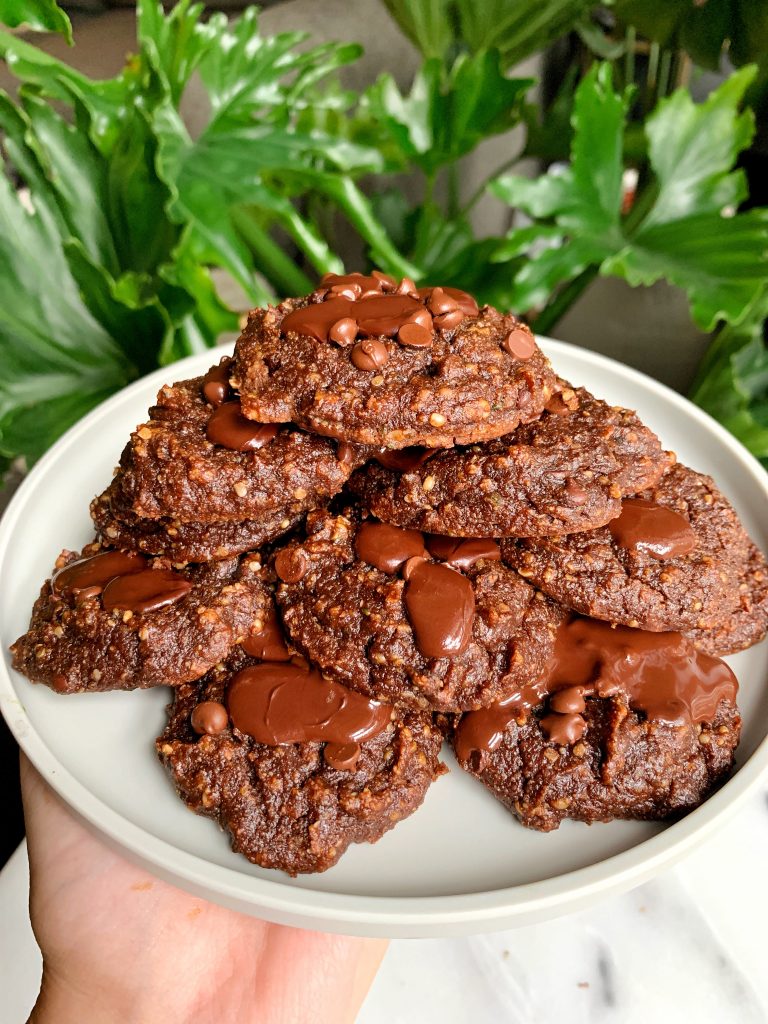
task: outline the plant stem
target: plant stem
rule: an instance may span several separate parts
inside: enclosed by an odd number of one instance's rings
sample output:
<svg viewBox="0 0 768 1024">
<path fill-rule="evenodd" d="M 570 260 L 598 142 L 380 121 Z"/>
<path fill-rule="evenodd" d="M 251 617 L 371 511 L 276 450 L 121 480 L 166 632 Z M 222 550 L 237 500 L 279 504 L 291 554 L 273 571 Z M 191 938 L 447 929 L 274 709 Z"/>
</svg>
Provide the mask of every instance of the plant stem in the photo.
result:
<svg viewBox="0 0 768 1024">
<path fill-rule="evenodd" d="M 250 211 L 245 208 L 232 209 L 231 216 L 236 228 L 256 258 L 258 271 L 264 275 L 275 287 L 281 293 L 292 295 L 300 295 L 312 291 L 313 285 L 309 278 L 298 268 L 294 262 L 268 234 Z"/>
<path fill-rule="evenodd" d="M 420 269 L 408 261 L 397 249 L 379 220 L 375 217 L 369 201 L 349 177 L 342 175 L 335 176 L 324 175 L 313 177 L 313 185 L 335 200 L 341 210 L 370 247 L 373 258 L 381 264 L 383 269 L 395 276 L 418 279 L 421 275 Z"/>
<path fill-rule="evenodd" d="M 544 308 L 533 321 L 531 326 L 535 328 L 537 333 L 546 334 L 558 323 L 598 274 L 599 265 L 591 265 L 584 270 L 554 297 Z"/>
</svg>

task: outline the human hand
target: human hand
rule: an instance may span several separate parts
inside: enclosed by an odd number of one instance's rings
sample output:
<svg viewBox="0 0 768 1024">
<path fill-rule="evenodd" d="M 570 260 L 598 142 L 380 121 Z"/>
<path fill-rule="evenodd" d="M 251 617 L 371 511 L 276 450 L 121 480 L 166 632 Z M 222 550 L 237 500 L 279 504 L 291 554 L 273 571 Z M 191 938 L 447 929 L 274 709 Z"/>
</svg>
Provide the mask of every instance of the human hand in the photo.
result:
<svg viewBox="0 0 768 1024">
<path fill-rule="evenodd" d="M 44 962 L 42 989 L 30 1020 L 34 1024 L 252 1024 L 343 1024 L 354 1020 L 386 948 L 386 942 L 299 930 L 272 924 L 230 911 L 185 893 L 153 877 L 112 851 L 80 824 L 22 754 L 21 771 L 30 865 L 30 916 Z"/>
</svg>

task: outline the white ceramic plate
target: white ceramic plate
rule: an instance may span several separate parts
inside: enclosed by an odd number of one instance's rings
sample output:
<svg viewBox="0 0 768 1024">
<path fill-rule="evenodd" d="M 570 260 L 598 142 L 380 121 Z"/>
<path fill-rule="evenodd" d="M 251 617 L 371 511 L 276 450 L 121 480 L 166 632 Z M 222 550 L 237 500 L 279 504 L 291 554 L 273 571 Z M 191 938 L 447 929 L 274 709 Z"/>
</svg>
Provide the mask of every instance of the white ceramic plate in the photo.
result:
<svg viewBox="0 0 768 1024">
<path fill-rule="evenodd" d="M 323 874 L 291 879 L 281 873 L 259 869 L 231 852 L 227 838 L 211 821 L 194 815 L 179 801 L 154 754 L 153 741 L 163 727 L 168 690 L 58 696 L 44 686 L 33 686 L 9 668 L 8 645 L 25 630 L 37 591 L 61 548 L 77 549 L 91 538 L 88 502 L 105 485 L 130 430 L 141 420 L 162 383 L 203 373 L 213 360 L 209 352 L 148 376 L 104 403 L 68 432 L 31 472 L 0 523 L 0 614 L 4 660 L 0 673 L 0 707 L 21 746 L 59 794 L 88 822 L 128 856 L 169 881 L 219 903 L 281 923 L 364 935 L 425 936 L 478 932 L 550 917 L 586 904 L 611 891 L 636 885 L 704 840 L 755 787 L 768 764 L 768 643 L 730 659 L 740 681 L 744 731 L 733 778 L 701 807 L 673 826 L 631 822 L 587 826 L 566 821 L 557 832 L 545 835 L 525 830 L 445 753 L 452 771 L 431 788 L 421 809 L 376 844 L 351 847 L 336 867 Z M 756 541 L 768 550 L 768 476 L 733 438 L 700 410 L 653 380 L 603 357 L 549 340 L 543 346 L 561 375 L 611 402 L 634 407 L 684 463 L 712 474 L 733 502 Z"/>
</svg>

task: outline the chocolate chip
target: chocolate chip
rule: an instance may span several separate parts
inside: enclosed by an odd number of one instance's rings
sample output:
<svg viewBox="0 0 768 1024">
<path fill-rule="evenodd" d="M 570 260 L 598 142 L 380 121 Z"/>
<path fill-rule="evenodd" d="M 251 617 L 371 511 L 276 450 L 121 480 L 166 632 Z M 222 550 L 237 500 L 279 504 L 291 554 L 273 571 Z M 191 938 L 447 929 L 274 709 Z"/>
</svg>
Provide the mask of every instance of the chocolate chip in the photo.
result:
<svg viewBox="0 0 768 1024">
<path fill-rule="evenodd" d="M 465 314 L 459 309 L 454 310 L 435 316 L 434 321 L 435 326 L 441 330 L 450 330 L 456 327 L 464 318 Z"/>
<path fill-rule="evenodd" d="M 356 337 L 358 329 L 358 324 L 352 317 L 345 317 L 333 324 L 329 331 L 329 339 L 334 342 L 340 345 L 345 345 L 352 344 Z"/>
<path fill-rule="evenodd" d="M 397 286 L 396 293 L 414 296 L 417 295 L 417 291 L 415 283 L 410 278 L 404 277 Z"/>
<path fill-rule="evenodd" d="M 459 306 L 457 300 L 448 294 L 441 287 L 436 287 L 432 289 L 427 302 L 427 306 L 431 313 L 436 316 L 442 314 L 450 313 L 456 311 Z"/>
<path fill-rule="evenodd" d="M 502 348 L 516 359 L 522 360 L 526 360 L 530 358 L 536 350 L 536 345 L 533 337 L 531 333 L 527 328 L 520 326 L 510 331 L 502 342 Z"/>
<path fill-rule="evenodd" d="M 395 290 L 397 286 L 396 280 L 390 275 L 377 270 L 373 270 L 371 276 L 380 283 L 382 290 L 386 292 Z"/>
<path fill-rule="evenodd" d="M 384 343 L 376 339 L 365 339 L 354 346 L 351 353 L 351 361 L 358 370 L 373 371 L 385 365 L 389 358 L 387 347 Z"/>
<path fill-rule="evenodd" d="M 344 298 L 353 301 L 360 296 L 361 289 L 359 285 L 355 284 L 344 284 L 342 285 L 335 285 L 330 288 L 328 294 L 327 298 Z"/>
<path fill-rule="evenodd" d="M 398 339 L 401 344 L 414 347 L 430 347 L 433 343 L 433 333 L 427 328 L 418 323 L 408 323 L 400 328 L 398 334 Z"/>
<path fill-rule="evenodd" d="M 426 561 L 424 557 L 416 555 L 407 559 L 403 564 L 401 569 L 401 573 L 404 580 L 409 580 L 416 567 Z"/>
<path fill-rule="evenodd" d="M 309 568 L 309 558 L 302 549 L 295 547 L 290 547 L 282 550 L 276 555 L 274 565 L 275 571 L 281 580 L 290 584 L 299 582 L 305 575 Z"/>
<path fill-rule="evenodd" d="M 192 712 L 190 720 L 193 729 L 197 734 L 217 735 L 224 731 L 228 725 L 229 719 L 228 713 L 223 704 L 213 701 L 206 701 L 196 706 Z"/>
<path fill-rule="evenodd" d="M 212 443 L 233 451 L 246 451 L 260 449 L 274 439 L 280 429 L 274 424 L 260 424 L 245 417 L 242 413 L 239 401 L 231 401 L 219 406 L 209 418 L 206 429 L 206 436 Z"/>
<path fill-rule="evenodd" d="M 355 743 L 347 743 L 343 744 L 331 743 L 327 743 L 324 749 L 323 754 L 325 762 L 331 767 L 337 770 L 346 771 L 354 770 L 361 754 L 361 748 L 359 744 Z"/>
<path fill-rule="evenodd" d="M 207 402 L 216 407 L 221 405 L 228 399 L 230 392 L 229 378 L 231 369 L 231 360 L 227 359 L 219 364 L 210 368 L 203 378 L 202 387 L 202 393 Z"/>
<path fill-rule="evenodd" d="M 403 563 L 415 556 L 426 557 L 423 535 L 418 531 L 399 528 L 383 523 L 363 522 L 357 532 L 355 546 L 357 557 L 385 573 L 393 574 L 397 572 Z"/>
</svg>

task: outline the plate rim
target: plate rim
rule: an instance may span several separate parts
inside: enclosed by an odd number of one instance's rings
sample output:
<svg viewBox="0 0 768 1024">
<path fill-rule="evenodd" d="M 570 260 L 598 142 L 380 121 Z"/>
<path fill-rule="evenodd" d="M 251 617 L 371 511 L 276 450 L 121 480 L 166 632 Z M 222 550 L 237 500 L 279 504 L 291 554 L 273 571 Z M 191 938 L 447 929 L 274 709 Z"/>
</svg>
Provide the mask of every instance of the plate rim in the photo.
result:
<svg viewBox="0 0 768 1024">
<path fill-rule="evenodd" d="M 440 896 L 406 896 L 360 895 L 307 889 L 240 872 L 178 848 L 128 820 L 80 783 L 47 747 L 15 691 L 4 650 L 0 675 L 0 709 L 21 749 L 75 814 L 123 854 L 175 885 L 238 910 L 281 923 L 353 934 L 408 937 L 470 933 L 512 926 L 565 913 L 596 898 L 637 885 L 678 860 L 718 828 L 751 796 L 768 772 L 768 733 L 731 778 L 699 807 L 663 831 L 601 861 L 545 879 L 504 888 Z M 0 520 L 0 568 L 28 495 L 40 476 L 97 421 L 139 391 L 166 383 L 170 372 L 199 371 L 206 358 L 231 351 L 231 345 L 201 352 L 144 376 L 108 398 L 70 428 L 36 464 L 19 487 Z M 725 428 L 683 396 L 648 375 L 602 354 L 551 338 L 538 337 L 547 356 L 576 356 L 586 364 L 622 375 L 628 384 L 638 382 L 693 418 L 722 441 L 768 499 L 768 475 L 757 460 Z"/>
</svg>

